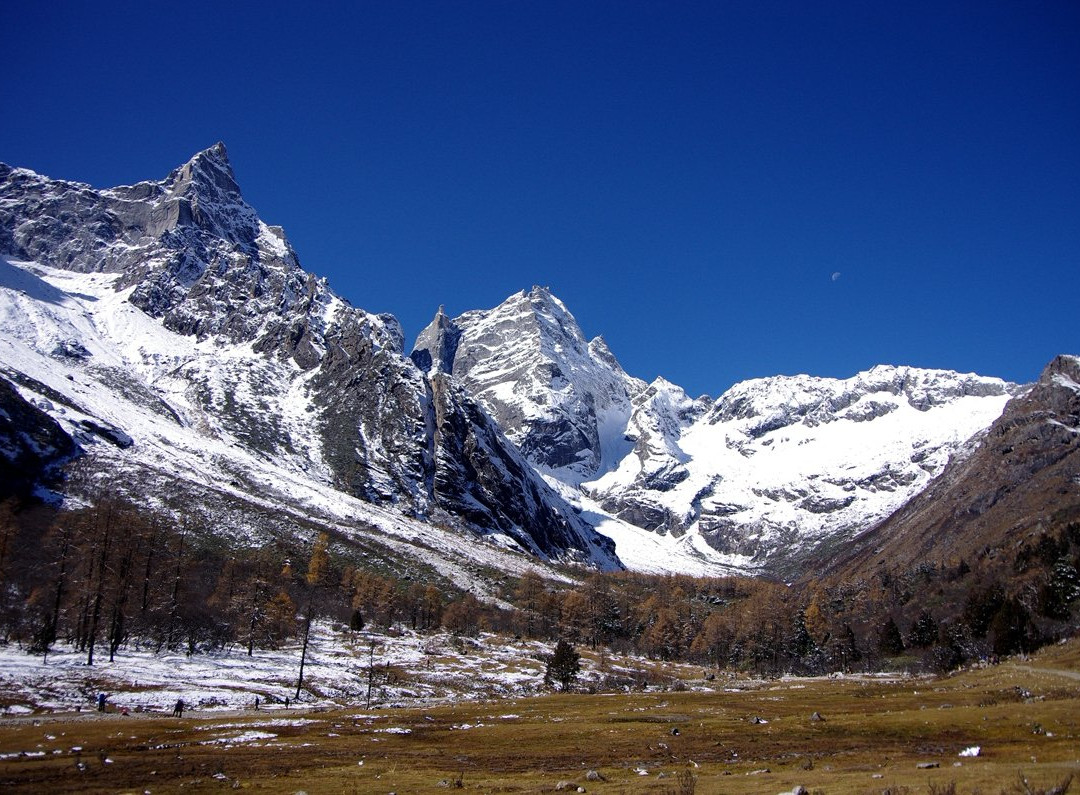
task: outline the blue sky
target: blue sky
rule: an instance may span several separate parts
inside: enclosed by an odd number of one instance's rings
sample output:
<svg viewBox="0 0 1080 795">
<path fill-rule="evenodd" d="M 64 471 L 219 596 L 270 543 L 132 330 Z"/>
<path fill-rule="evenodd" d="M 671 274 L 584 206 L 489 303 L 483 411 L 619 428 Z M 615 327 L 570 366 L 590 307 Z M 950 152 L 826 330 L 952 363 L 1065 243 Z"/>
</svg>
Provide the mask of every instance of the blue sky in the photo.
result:
<svg viewBox="0 0 1080 795">
<path fill-rule="evenodd" d="M 588 336 L 603 334 L 628 371 L 647 380 L 660 374 L 696 393 L 718 394 L 744 378 L 789 373 L 847 377 L 878 362 L 949 368 L 1030 381 L 1056 352 L 1080 353 L 1076 308 L 1080 268 L 1080 3 L 1055 2 L 467 2 L 243 3 L 49 3 L 5 2 L 0 161 L 103 187 L 163 176 L 197 151 L 223 139 L 246 197 L 266 221 L 283 225 L 304 264 L 360 308 L 397 314 L 410 341 L 443 303 L 451 314 L 490 306 L 533 284 L 547 285 L 566 302 Z"/>
</svg>

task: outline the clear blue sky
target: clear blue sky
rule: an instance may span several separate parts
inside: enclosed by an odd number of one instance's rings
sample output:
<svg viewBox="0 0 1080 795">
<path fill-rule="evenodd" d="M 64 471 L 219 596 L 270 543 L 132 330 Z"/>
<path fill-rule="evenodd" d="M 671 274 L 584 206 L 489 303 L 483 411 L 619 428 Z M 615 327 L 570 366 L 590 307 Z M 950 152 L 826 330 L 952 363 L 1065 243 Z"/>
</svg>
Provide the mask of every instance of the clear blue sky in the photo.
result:
<svg viewBox="0 0 1080 795">
<path fill-rule="evenodd" d="M 283 225 L 306 268 L 329 278 L 336 291 L 364 309 L 396 313 L 410 341 L 442 303 L 451 314 L 490 306 L 532 284 L 548 285 L 574 312 L 587 335 L 603 334 L 628 371 L 648 380 L 660 374 L 696 393 L 716 395 L 741 378 L 796 372 L 845 377 L 879 362 L 949 368 L 1029 381 L 1056 352 L 1080 353 L 1080 2 L 589 2 L 450 2 L 250 3 L 232 2 L 50 3 L 7 0 L 2 11 L 0 161 L 101 187 L 160 177 L 201 149 L 223 139 L 246 197 L 267 222 Z"/>
</svg>

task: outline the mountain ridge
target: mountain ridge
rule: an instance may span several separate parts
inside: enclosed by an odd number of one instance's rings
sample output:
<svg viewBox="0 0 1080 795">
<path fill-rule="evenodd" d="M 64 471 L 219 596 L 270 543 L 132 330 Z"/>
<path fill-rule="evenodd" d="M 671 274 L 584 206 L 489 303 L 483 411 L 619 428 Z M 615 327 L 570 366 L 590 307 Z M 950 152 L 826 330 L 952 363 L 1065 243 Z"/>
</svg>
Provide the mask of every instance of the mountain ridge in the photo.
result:
<svg viewBox="0 0 1080 795">
<path fill-rule="evenodd" d="M 620 554 L 626 556 L 635 529 L 670 537 L 689 555 L 722 567 L 737 566 L 750 570 L 791 568 L 817 548 L 838 543 L 882 519 L 931 481 L 951 457 L 962 454 L 970 438 L 987 427 L 1021 386 L 978 375 L 882 364 L 843 380 L 802 375 L 752 379 L 732 386 L 718 398 L 690 398 L 681 388 L 660 377 L 649 384 L 628 375 L 600 337 L 588 343 L 568 308 L 544 287 L 517 292 L 491 310 L 472 310 L 450 320 L 442 309 L 417 339 L 412 357 L 453 374 L 472 393 L 537 469 L 591 514 L 599 530 L 621 535 Z M 762 456 L 783 449 L 785 462 L 803 460 L 800 468 L 779 476 Z"/>
<path fill-rule="evenodd" d="M 450 319 L 442 306 L 406 356 L 401 326 L 392 315 L 366 313 L 334 294 L 325 280 L 305 271 L 280 227 L 267 226 L 244 200 L 222 143 L 172 170 L 165 179 L 101 190 L 0 165 L 0 253 L 4 253 L 2 319 L 11 339 L 0 340 L 1 362 L 23 396 L 92 447 L 106 437 L 87 431 L 85 421 L 126 434 L 133 440 L 133 460 L 155 448 L 156 461 L 199 457 L 218 477 L 259 480 L 258 467 L 272 465 L 306 495 L 320 488 L 386 507 L 424 523 L 446 523 L 531 555 L 601 567 L 785 574 L 885 518 L 933 481 L 954 458 L 963 457 L 1021 387 L 998 379 L 940 370 L 879 366 L 843 380 L 783 375 L 735 384 L 718 398 L 694 397 L 661 377 L 649 384 L 626 373 L 602 336 L 587 340 L 566 305 L 544 286 L 520 291 L 490 310 L 472 310 Z M 66 409 L 44 392 L 59 394 L 88 411 Z"/>
<path fill-rule="evenodd" d="M 118 413 L 114 406 L 162 399 L 190 436 L 224 441 L 318 479 L 328 487 L 423 518 L 458 522 L 479 535 L 497 537 L 543 558 L 578 560 L 609 569 L 619 566 L 608 541 L 595 534 L 526 464 L 461 389 L 437 389 L 404 355 L 401 329 L 395 318 L 354 309 L 330 290 L 325 280 L 303 271 L 282 232 L 263 223 L 242 198 L 221 144 L 198 154 L 160 181 L 100 191 L 6 167 L 0 168 L 0 227 L 9 258 L 5 273 L 31 273 L 58 292 L 45 312 L 27 293 L 11 289 L 5 323 L 22 344 L 3 358 L 7 369 L 29 369 L 42 376 L 56 365 L 51 346 L 43 347 L 42 337 L 86 339 L 85 354 L 67 361 L 74 382 L 78 371 L 105 387 L 96 414 Z M 462 466 L 471 478 L 450 486 Z M 138 452 L 147 444 L 146 436 L 133 432 Z M 74 218 L 71 224 L 52 223 L 55 216 Z M 74 388 L 57 382 L 59 392 Z"/>
<path fill-rule="evenodd" d="M 1044 369 L 1037 383 L 1013 399 L 988 429 L 970 455 L 951 463 L 925 491 L 920 493 L 883 522 L 860 536 L 822 567 L 832 575 L 850 579 L 867 578 L 886 561 L 898 571 L 924 561 L 975 561 L 1007 546 L 1014 547 L 1029 536 L 1080 519 L 1080 356 L 1058 355 Z"/>
</svg>

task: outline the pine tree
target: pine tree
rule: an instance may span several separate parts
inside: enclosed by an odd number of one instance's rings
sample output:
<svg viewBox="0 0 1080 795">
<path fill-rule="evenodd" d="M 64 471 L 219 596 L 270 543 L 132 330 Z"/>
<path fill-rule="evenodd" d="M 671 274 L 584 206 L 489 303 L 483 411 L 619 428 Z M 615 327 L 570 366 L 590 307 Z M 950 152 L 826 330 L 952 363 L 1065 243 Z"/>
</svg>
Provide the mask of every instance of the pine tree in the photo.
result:
<svg viewBox="0 0 1080 795">
<path fill-rule="evenodd" d="M 889 616 L 880 629 L 878 635 L 878 649 L 881 654 L 885 656 L 894 656 L 902 653 L 904 649 L 904 643 L 899 629 L 892 616 Z"/>
<path fill-rule="evenodd" d="M 559 639 L 553 654 L 549 659 L 547 663 L 544 680 L 546 684 L 559 683 L 563 692 L 567 692 L 580 671 L 580 656 L 573 646 L 564 640 Z"/>
<path fill-rule="evenodd" d="M 927 647 L 935 643 L 938 636 L 938 626 L 932 615 L 927 610 L 923 610 L 914 623 L 908 633 L 908 641 L 910 646 Z"/>
</svg>

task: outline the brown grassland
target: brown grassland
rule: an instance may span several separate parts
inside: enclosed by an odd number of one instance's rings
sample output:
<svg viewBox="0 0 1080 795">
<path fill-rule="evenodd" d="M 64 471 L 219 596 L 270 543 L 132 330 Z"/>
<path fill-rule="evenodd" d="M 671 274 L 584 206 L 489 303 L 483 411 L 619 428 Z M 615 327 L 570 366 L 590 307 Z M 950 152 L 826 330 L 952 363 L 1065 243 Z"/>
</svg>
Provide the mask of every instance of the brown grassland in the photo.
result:
<svg viewBox="0 0 1080 795">
<path fill-rule="evenodd" d="M 800 786 L 827 793 L 1024 793 L 1021 776 L 1039 793 L 1076 774 L 1080 792 L 1080 641 L 1073 640 L 1026 659 L 940 677 L 886 681 L 855 677 L 717 683 L 716 690 L 585 695 L 572 693 L 494 702 L 468 702 L 410 709 L 190 713 L 179 719 L 158 714 L 40 714 L 0 719 L 0 789 L 7 792 L 169 792 L 247 789 L 275 793 L 427 793 L 459 788 L 477 792 L 548 793 L 567 780 L 594 793 L 780 793 Z M 979 757 L 958 757 L 960 750 L 980 745 Z M 588 771 L 597 771 L 604 780 L 587 779 Z"/>
</svg>

